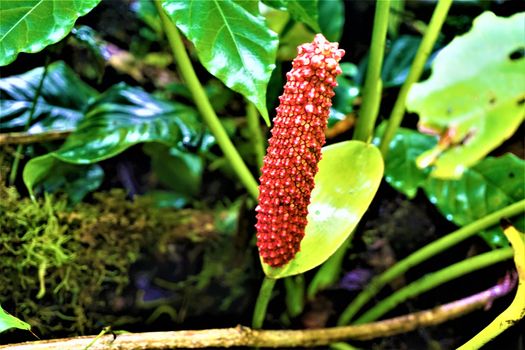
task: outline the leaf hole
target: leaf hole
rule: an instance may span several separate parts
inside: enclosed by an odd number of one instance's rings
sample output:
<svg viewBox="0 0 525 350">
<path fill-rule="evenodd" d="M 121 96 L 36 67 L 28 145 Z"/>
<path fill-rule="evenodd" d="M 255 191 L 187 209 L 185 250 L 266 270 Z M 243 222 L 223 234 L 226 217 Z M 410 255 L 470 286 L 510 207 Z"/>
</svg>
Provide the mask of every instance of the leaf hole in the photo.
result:
<svg viewBox="0 0 525 350">
<path fill-rule="evenodd" d="M 520 47 L 509 54 L 509 59 L 513 61 L 515 61 L 521 59 L 525 56 L 525 47 Z"/>
</svg>

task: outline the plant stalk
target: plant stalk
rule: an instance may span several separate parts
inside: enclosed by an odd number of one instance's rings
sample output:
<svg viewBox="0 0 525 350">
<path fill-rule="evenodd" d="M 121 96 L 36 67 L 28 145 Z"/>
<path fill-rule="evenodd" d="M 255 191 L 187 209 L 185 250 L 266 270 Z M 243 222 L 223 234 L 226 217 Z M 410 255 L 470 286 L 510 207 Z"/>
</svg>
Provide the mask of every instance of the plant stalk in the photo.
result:
<svg viewBox="0 0 525 350">
<path fill-rule="evenodd" d="M 401 123 L 404 114 L 406 98 L 413 83 L 419 80 L 425 64 L 430 54 L 444 22 L 447 16 L 448 11 L 452 3 L 452 0 L 439 0 L 434 11 L 431 19 L 410 69 L 408 76 L 402 86 L 387 123 L 386 130 L 381 140 L 380 149 L 384 159 L 386 159 L 388 151 L 389 145 L 397 130 Z"/>
<path fill-rule="evenodd" d="M 276 280 L 269 278 L 265 276 L 259 292 L 259 294 L 256 303 L 252 320 L 252 328 L 257 329 L 262 328 L 268 305 L 271 298 L 272 293 Z"/>
<path fill-rule="evenodd" d="M 360 115 L 352 139 L 367 142 L 371 139 L 372 132 L 375 124 L 379 109 L 381 98 L 382 83 L 381 78 L 381 70 L 384 56 L 384 52 L 386 37 L 388 26 L 388 20 L 390 8 L 390 0 L 385 0 L 381 1 L 377 1 L 374 18 L 374 23 L 371 46 L 363 95 L 363 102 Z"/>
<path fill-rule="evenodd" d="M 40 97 L 43 84 L 48 72 L 49 58 L 47 55 L 45 62 L 43 72 L 35 93 L 32 103 L 28 118 L 24 127 L 24 132 L 27 132 L 33 120 L 34 115 L 38 101 L 39 96 Z M 17 175 L 20 160 L 22 156 L 23 149 L 23 145 L 19 144 L 14 155 L 13 163 L 9 178 L 9 185 L 14 185 Z"/>
<path fill-rule="evenodd" d="M 343 325 L 348 324 L 361 308 L 383 288 L 388 283 L 405 273 L 409 269 L 447 249 L 452 246 L 476 234 L 481 231 L 499 223 L 502 218 L 509 218 L 519 214 L 525 211 L 525 199 L 515 203 L 486 216 L 447 235 L 423 247 L 397 263 L 380 275 L 374 278 L 368 285 L 347 307 L 341 315 L 338 321 L 338 325 Z"/>
<path fill-rule="evenodd" d="M 449 266 L 439 271 L 427 274 L 418 280 L 397 291 L 385 299 L 376 304 L 375 306 L 366 312 L 353 323 L 355 324 L 362 324 L 374 321 L 406 300 L 416 296 L 447 282 L 477 270 L 497 263 L 512 258 L 513 254 L 512 247 L 492 251 L 475 256 Z"/>
<path fill-rule="evenodd" d="M 264 142 L 262 135 L 262 131 L 260 125 L 258 113 L 256 108 L 254 104 L 248 101 L 247 102 L 247 123 L 252 139 L 252 143 L 257 162 L 259 169 L 259 173 L 263 165 L 263 161 L 265 153 L 265 149 Z"/>
<path fill-rule="evenodd" d="M 323 346 L 336 342 L 353 339 L 358 340 L 366 340 L 395 335 L 442 323 L 461 316 L 490 304 L 496 299 L 507 294 L 512 287 L 509 283 L 497 285 L 474 295 L 426 310 L 386 320 L 363 325 L 301 330 L 254 330 L 240 325 L 234 328 L 195 330 L 187 330 L 167 332 L 131 333 L 97 336 L 85 336 L 63 339 L 57 339 L 6 345 L 0 345 L 0 350 L 36 350 L 40 349 L 55 350 L 75 350 L 84 348 L 90 344 L 89 350 L 101 350 L 118 349 L 122 350 L 143 349 L 158 349 L 226 347 L 248 347 L 252 346 L 280 348 Z"/>
<path fill-rule="evenodd" d="M 163 27 L 174 56 L 175 61 L 179 68 L 183 78 L 187 85 L 193 97 L 195 103 L 202 117 L 216 139 L 219 146 L 242 183 L 251 196 L 256 199 L 258 198 L 258 184 L 225 131 L 208 98 L 203 87 L 196 74 L 181 37 L 179 31 L 163 10 L 159 0 L 154 1 L 159 13 Z"/>
</svg>

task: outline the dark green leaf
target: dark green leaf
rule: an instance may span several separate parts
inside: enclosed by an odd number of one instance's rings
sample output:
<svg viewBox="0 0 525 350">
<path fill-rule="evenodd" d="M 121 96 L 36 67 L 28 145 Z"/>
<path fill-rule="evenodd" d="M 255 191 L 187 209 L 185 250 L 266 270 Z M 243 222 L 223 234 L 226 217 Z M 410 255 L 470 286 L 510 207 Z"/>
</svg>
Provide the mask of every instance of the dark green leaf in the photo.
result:
<svg viewBox="0 0 525 350">
<path fill-rule="evenodd" d="M 277 35 L 268 28 L 263 17 L 259 13 L 257 1 L 232 1 L 164 0 L 163 5 L 168 14 L 177 26 L 195 46 L 200 61 L 208 71 L 221 80 L 225 85 L 244 96 L 256 106 L 264 119 L 269 125 L 269 119 L 266 104 L 266 95 L 267 85 L 274 67 L 278 42 Z"/>
<path fill-rule="evenodd" d="M 48 71 L 42 87 L 33 117 L 29 132 L 37 133 L 42 131 L 74 128 L 83 116 L 90 99 L 96 96 L 97 92 L 79 79 L 77 75 L 63 62 L 59 61 L 48 66 Z M 22 130 L 27 123 L 36 91 L 43 74 L 44 68 L 37 68 L 23 74 L 0 79 L 0 130 Z"/>
<path fill-rule="evenodd" d="M 486 12 L 475 18 L 471 31 L 456 38 L 438 53 L 432 65 L 432 75 L 428 80 L 413 85 L 407 97 L 407 109 L 419 114 L 421 127 L 443 136 L 443 143 L 421 155 L 418 159 L 418 165 L 422 167 L 433 165 L 431 176 L 439 178 L 458 178 L 466 168 L 472 166 L 513 134 L 525 118 L 525 109 L 523 103 L 525 96 L 525 58 L 519 56 L 524 47 L 524 34 L 525 12 L 518 13 L 510 17 L 498 17 L 490 12 Z"/>
<path fill-rule="evenodd" d="M 310 27 L 316 32 L 320 32 L 321 30 L 319 26 L 318 19 L 319 16 L 318 11 L 318 0 L 263 0 L 263 3 L 276 9 L 281 10 L 285 10 L 289 12 L 292 18 L 296 21 L 301 22 L 306 24 Z"/>
<path fill-rule="evenodd" d="M 189 197 L 197 195 L 200 191 L 204 166 L 202 158 L 198 155 L 187 152 L 183 152 L 179 149 L 175 147 L 168 147 L 164 145 L 155 143 L 150 143 L 145 145 L 144 149 L 145 153 L 151 157 L 153 170 L 158 179 L 163 185 L 177 193 Z"/>
<path fill-rule="evenodd" d="M 386 53 L 381 75 L 383 82 L 383 86 L 386 88 L 402 85 L 406 79 L 411 66 L 421 41 L 421 37 L 419 37 L 408 35 L 403 35 L 392 42 Z M 425 69 L 430 69 L 431 59 L 425 63 Z"/>
<path fill-rule="evenodd" d="M 319 164 L 319 170 L 315 177 L 315 186 L 311 196 L 311 202 L 308 208 L 308 222 L 300 250 L 290 262 L 282 267 L 273 268 L 261 261 L 265 274 L 271 278 L 281 278 L 302 273 L 322 264 L 342 245 L 352 232 L 369 206 L 380 184 L 383 174 L 383 162 L 380 152 L 375 146 L 359 141 L 347 141 L 328 146 L 323 148 L 323 156 Z"/>
<path fill-rule="evenodd" d="M 67 1 L 57 0 L 2 0 L 0 8 L 1 23 L 0 28 L 0 67 L 12 62 L 20 52 L 34 53 L 40 51 L 49 45 L 59 41 L 69 33 L 78 17 L 83 16 L 94 8 L 101 0 L 71 0 Z"/>
<path fill-rule="evenodd" d="M 425 182 L 430 172 L 430 169 L 420 169 L 417 167 L 416 160 L 419 155 L 435 146 L 437 142 L 437 138 L 429 135 L 422 134 L 413 130 L 403 128 L 399 128 L 389 146 L 388 156 L 385 166 L 385 180 L 396 189 L 411 199 L 415 196 L 419 187 Z M 386 126 L 385 122 L 377 128 L 374 144 L 378 144 Z"/>
<path fill-rule="evenodd" d="M 342 33 L 345 20 L 345 8 L 343 0 L 321 0 L 318 5 L 319 9 L 319 25 L 322 33 L 329 41 L 336 42 L 340 40 Z"/>
<path fill-rule="evenodd" d="M 467 224 L 515 202 L 525 197 L 525 161 L 510 154 L 498 158 L 488 157 L 472 168 L 465 170 L 462 177 L 458 180 L 444 180 L 429 178 L 424 185 L 424 189 L 431 202 L 435 204 L 444 215 L 450 220 L 461 226 Z"/>
<path fill-rule="evenodd" d="M 40 173 L 45 176 L 40 182 L 40 186 L 44 192 L 51 193 L 62 192 L 67 194 L 69 202 L 73 204 L 80 202 L 87 194 L 98 189 L 102 183 L 104 176 L 104 171 L 98 164 L 84 165 L 77 165 L 61 162 L 50 156 L 50 157 L 43 157 L 40 164 L 35 165 L 34 172 L 36 174 Z"/>
<path fill-rule="evenodd" d="M 89 106 L 85 119 L 79 125 L 75 132 L 71 134 L 63 145 L 57 151 L 30 160 L 24 169 L 23 177 L 26 185 L 31 193 L 34 186 L 46 176 L 48 172 L 52 170 L 55 161 L 59 161 L 74 164 L 92 164 L 117 155 L 133 145 L 146 142 L 157 142 L 172 146 L 178 146 L 182 147 L 187 144 L 197 144 L 200 137 L 201 127 L 197 120 L 196 111 L 190 107 L 157 99 L 138 88 L 131 88 L 124 85 L 118 85 L 109 90 Z M 52 165 L 45 168 L 49 161 Z"/>
<path fill-rule="evenodd" d="M 337 77 L 337 81 L 338 85 L 334 90 L 335 94 L 332 103 L 332 107 L 342 113 L 347 114 L 353 111 L 353 102 L 359 94 L 359 87 L 355 80 L 357 75 L 358 71 L 357 67 L 351 63 L 345 62 L 340 64 L 343 73 Z"/>
<path fill-rule="evenodd" d="M 0 333 L 12 328 L 16 328 L 24 330 L 30 330 L 31 326 L 27 323 L 13 316 L 8 313 L 0 306 Z"/>
</svg>

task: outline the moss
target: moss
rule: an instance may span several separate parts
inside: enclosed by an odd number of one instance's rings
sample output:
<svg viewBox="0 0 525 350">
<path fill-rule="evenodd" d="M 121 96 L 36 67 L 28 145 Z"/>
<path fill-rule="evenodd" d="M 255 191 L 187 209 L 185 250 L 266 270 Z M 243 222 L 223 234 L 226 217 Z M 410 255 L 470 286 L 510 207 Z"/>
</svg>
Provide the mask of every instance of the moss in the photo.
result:
<svg viewBox="0 0 525 350">
<path fill-rule="evenodd" d="M 127 200 L 124 192 L 119 190 L 95 194 L 93 204 L 82 203 L 68 210 L 66 198 L 48 195 L 34 202 L 27 198 L 21 198 L 14 188 L 0 185 L 0 272 L 0 303 L 12 310 L 20 317 L 31 324 L 41 334 L 81 334 L 92 331 L 105 324 L 116 322 L 114 301 L 123 294 L 129 284 L 130 268 L 144 252 L 163 252 L 172 242 L 179 241 L 183 237 L 198 241 L 214 232 L 213 215 L 208 213 L 187 211 L 174 211 L 155 209 L 147 199 Z"/>
</svg>

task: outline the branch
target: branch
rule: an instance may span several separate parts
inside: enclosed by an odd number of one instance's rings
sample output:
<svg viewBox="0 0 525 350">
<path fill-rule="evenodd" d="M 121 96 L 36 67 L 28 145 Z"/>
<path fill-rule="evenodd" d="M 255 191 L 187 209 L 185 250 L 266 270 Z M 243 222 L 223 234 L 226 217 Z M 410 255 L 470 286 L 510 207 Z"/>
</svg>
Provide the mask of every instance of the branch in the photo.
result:
<svg viewBox="0 0 525 350">
<path fill-rule="evenodd" d="M 435 308 L 382 321 L 360 325 L 307 330 L 254 330 L 240 325 L 234 328 L 178 331 L 167 332 L 131 333 L 116 336 L 106 335 L 101 337 L 88 348 L 92 350 L 104 350 L 108 349 L 117 350 L 148 349 L 152 350 L 182 348 L 231 347 L 235 346 L 252 347 L 296 347 L 321 346 L 340 341 L 349 340 L 366 340 L 408 332 L 421 327 L 436 325 L 491 304 L 493 300 L 507 294 L 515 286 L 508 275 L 504 281 L 493 287 L 480 293 Z M 0 350 L 72 350 L 83 349 L 94 340 L 96 336 L 84 336 L 81 337 L 30 342 L 4 346 L 0 346 Z"/>
<path fill-rule="evenodd" d="M 5 133 L 0 134 L 0 145 L 9 144 L 27 144 L 45 142 L 59 140 L 67 138 L 71 134 L 73 130 L 69 129 L 67 130 L 57 130 L 38 133 L 21 132 Z"/>
</svg>

